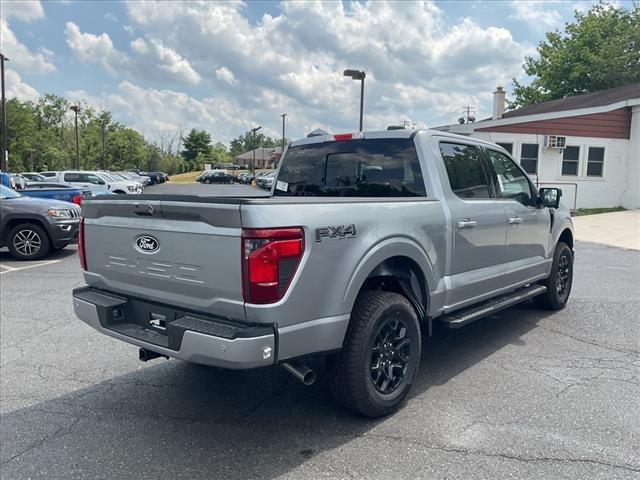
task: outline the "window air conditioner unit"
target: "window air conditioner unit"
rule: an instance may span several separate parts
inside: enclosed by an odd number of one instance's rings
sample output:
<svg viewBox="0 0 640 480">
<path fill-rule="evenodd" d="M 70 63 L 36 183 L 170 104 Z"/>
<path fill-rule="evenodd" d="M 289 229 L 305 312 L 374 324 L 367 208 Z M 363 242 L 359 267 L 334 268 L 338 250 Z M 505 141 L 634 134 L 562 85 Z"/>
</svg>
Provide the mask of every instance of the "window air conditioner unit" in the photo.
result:
<svg viewBox="0 0 640 480">
<path fill-rule="evenodd" d="M 564 149 L 566 146 L 566 136 L 550 135 L 544 135 L 544 147 L 551 149 Z"/>
</svg>

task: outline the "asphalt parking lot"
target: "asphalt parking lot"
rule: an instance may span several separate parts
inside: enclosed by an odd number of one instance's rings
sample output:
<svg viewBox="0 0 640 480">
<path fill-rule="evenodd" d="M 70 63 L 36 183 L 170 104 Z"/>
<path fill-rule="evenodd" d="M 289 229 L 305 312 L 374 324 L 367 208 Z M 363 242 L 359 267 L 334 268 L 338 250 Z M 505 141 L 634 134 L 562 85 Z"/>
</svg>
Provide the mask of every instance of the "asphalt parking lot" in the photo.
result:
<svg viewBox="0 0 640 480">
<path fill-rule="evenodd" d="M 577 246 L 574 291 L 566 310 L 552 313 L 537 310 L 529 303 L 454 331 L 437 328 L 433 337 L 424 341 L 421 369 L 406 407 L 390 418 L 374 421 L 354 417 L 334 405 L 326 387 L 326 372 L 318 361 L 319 382 L 307 388 L 278 368 L 233 372 L 159 359 L 145 364 L 138 361 L 136 348 L 97 333 L 74 317 L 70 299 L 71 289 L 84 283 L 73 246 L 39 262 L 14 262 L 5 250 L 0 251 L 1 313 L 1 434 L 0 477 L 4 479 L 68 478 L 311 479 L 487 478 L 612 479 L 640 478 L 640 287 L 638 283 L 640 252 L 581 242 Z"/>
</svg>

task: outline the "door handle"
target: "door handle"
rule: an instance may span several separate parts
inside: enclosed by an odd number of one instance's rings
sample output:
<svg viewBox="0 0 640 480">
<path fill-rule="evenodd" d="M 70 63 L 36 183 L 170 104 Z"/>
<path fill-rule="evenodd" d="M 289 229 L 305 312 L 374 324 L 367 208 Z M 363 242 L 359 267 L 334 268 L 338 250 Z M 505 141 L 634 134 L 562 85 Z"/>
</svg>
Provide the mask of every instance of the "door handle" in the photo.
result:
<svg viewBox="0 0 640 480">
<path fill-rule="evenodd" d="M 464 220 L 458 222 L 458 228 L 460 229 L 473 228 L 477 226 L 477 221 L 468 219 L 464 219 Z"/>
<path fill-rule="evenodd" d="M 523 218 L 519 217 L 510 217 L 509 220 L 509 224 L 520 224 L 523 222 Z"/>
</svg>

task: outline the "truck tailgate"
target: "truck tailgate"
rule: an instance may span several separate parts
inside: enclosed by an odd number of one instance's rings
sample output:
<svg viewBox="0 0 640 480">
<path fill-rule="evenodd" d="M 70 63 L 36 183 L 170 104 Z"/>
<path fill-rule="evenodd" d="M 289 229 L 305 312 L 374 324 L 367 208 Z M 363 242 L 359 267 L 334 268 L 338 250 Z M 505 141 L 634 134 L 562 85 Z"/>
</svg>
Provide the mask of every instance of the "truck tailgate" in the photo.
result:
<svg viewBox="0 0 640 480">
<path fill-rule="evenodd" d="M 86 281 L 91 286 L 127 295 L 134 296 L 188 310 L 209 313 L 237 320 L 245 320 L 242 292 L 241 269 L 241 221 L 239 204 L 227 203 L 154 200 L 96 200 L 83 203 L 84 227 L 84 241 L 87 264 Z"/>
</svg>

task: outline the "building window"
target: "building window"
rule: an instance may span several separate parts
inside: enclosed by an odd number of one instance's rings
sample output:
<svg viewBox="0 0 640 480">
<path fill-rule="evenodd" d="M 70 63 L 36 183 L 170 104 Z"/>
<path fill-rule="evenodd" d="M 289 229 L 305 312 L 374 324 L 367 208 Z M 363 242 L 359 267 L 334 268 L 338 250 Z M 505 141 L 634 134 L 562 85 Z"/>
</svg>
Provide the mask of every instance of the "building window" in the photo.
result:
<svg viewBox="0 0 640 480">
<path fill-rule="evenodd" d="M 605 150 L 603 147 L 589 147 L 588 153 L 587 170 L 587 176 L 603 177 L 604 154 Z"/>
<path fill-rule="evenodd" d="M 562 167 L 561 174 L 567 176 L 577 176 L 578 174 L 579 157 L 580 147 L 576 146 L 567 146 L 564 150 L 563 154 L 562 163 Z"/>
<path fill-rule="evenodd" d="M 520 163 L 524 170 L 529 174 L 533 175 L 537 174 L 538 154 L 539 149 L 537 144 L 522 144 L 521 147 Z"/>
<path fill-rule="evenodd" d="M 496 144 L 505 149 L 509 154 L 513 154 L 513 144 L 511 143 L 496 142 Z"/>
</svg>

